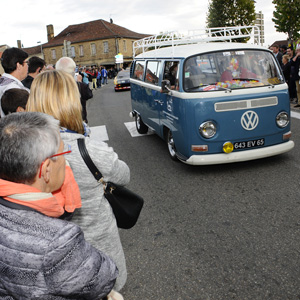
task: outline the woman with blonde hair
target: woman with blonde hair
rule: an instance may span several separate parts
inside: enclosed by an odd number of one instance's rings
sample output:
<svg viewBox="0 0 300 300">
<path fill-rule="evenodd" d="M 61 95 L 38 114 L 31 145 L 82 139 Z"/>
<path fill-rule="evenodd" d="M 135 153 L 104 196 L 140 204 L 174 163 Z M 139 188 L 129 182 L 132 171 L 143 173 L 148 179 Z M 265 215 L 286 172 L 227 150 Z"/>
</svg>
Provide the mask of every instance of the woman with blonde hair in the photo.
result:
<svg viewBox="0 0 300 300">
<path fill-rule="evenodd" d="M 32 86 L 26 109 L 28 111 L 36 111 L 45 113 L 51 115 L 60 121 L 61 131 L 61 137 L 64 143 L 71 145 L 72 149 L 72 153 L 68 156 L 68 161 L 73 171 L 74 175 L 79 187 L 82 200 L 82 208 L 77 210 L 73 217 L 72 221 L 81 227 L 85 235 L 86 240 L 98 249 L 102 251 L 113 259 L 119 270 L 119 274 L 114 289 L 118 291 L 124 286 L 127 278 L 126 264 L 124 255 L 115 218 L 111 208 L 103 193 L 102 184 L 97 182 L 85 164 L 80 154 L 77 144 L 77 139 L 85 138 L 85 144 L 91 158 L 95 164 L 102 173 L 106 181 L 111 181 L 117 184 L 124 185 L 128 184 L 130 179 L 130 172 L 126 163 L 118 159 L 118 155 L 104 142 L 92 140 L 88 136 L 88 126 L 82 121 L 80 97 L 76 83 L 72 76 L 62 71 L 53 70 L 41 73 L 34 80 Z"/>
</svg>

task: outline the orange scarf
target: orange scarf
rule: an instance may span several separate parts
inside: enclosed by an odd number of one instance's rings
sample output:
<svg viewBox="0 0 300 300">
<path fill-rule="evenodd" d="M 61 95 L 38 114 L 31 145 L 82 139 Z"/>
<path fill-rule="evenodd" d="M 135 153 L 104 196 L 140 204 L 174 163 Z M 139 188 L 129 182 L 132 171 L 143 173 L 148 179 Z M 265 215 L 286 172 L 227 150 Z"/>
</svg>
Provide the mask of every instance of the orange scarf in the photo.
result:
<svg viewBox="0 0 300 300">
<path fill-rule="evenodd" d="M 40 212 L 45 215 L 52 217 L 59 217 L 64 214 L 65 211 L 72 213 L 77 208 L 81 208 L 81 200 L 79 188 L 76 182 L 72 171 L 70 167 L 66 165 L 65 177 L 63 185 L 59 190 L 52 193 L 44 193 L 37 189 L 25 184 L 16 183 L 0 179 L 0 196 L 7 200 L 21 205 L 30 207 Z"/>
</svg>

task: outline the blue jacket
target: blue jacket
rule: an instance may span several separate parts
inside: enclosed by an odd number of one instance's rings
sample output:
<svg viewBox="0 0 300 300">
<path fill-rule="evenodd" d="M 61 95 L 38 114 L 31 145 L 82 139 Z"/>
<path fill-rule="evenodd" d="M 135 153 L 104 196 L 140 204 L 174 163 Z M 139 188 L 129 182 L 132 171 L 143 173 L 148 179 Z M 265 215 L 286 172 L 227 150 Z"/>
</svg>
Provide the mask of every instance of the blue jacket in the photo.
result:
<svg viewBox="0 0 300 300">
<path fill-rule="evenodd" d="M 108 73 L 106 69 L 102 69 L 101 72 L 101 76 L 105 78 L 105 76 L 106 78 Z"/>
<path fill-rule="evenodd" d="M 85 241 L 83 233 L 77 225 L 60 219 L 51 218 L 34 211 L 13 209 L 0 204 L 0 299 L 11 300 L 43 299 L 60 300 L 66 299 L 70 300 L 79 299 L 99 300 L 109 293 L 115 282 L 118 272 L 112 260 Z"/>
</svg>

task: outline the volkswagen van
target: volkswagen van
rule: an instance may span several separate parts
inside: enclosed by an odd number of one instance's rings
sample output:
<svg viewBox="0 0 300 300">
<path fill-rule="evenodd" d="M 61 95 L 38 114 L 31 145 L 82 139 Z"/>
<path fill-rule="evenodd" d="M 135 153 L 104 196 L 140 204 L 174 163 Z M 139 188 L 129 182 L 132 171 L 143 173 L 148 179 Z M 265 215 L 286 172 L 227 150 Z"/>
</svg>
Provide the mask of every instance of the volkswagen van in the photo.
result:
<svg viewBox="0 0 300 300">
<path fill-rule="evenodd" d="M 205 165 L 237 162 L 263 158 L 284 153 L 294 148 L 294 143 L 291 139 L 290 122 L 290 104 L 288 90 L 280 67 L 275 57 L 271 51 L 261 46 L 249 43 L 220 42 L 220 34 L 207 33 L 205 37 L 197 35 L 192 35 L 167 34 L 163 36 L 149 37 L 134 43 L 134 53 L 141 52 L 135 58 L 131 68 L 131 95 L 132 109 L 131 116 L 135 118 L 137 132 L 146 133 L 149 128 L 162 138 L 166 140 L 167 148 L 172 159 L 195 165 Z M 236 27 L 233 35 L 231 29 L 223 35 L 223 39 L 241 38 L 249 35 L 241 31 L 237 33 Z"/>
</svg>

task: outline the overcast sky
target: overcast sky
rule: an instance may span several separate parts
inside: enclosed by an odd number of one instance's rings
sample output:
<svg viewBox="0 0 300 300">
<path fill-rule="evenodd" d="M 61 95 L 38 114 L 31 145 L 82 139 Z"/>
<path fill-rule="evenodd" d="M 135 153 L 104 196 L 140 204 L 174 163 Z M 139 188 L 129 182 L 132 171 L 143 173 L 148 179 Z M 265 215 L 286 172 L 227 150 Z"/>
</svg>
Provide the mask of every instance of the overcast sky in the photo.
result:
<svg viewBox="0 0 300 300">
<path fill-rule="evenodd" d="M 0 0 L 1 25 L 0 28 L 0 45 L 8 45 L 12 47 L 17 47 L 17 40 L 21 40 L 24 47 L 32 47 L 38 45 L 38 41 L 45 44 L 47 41 L 47 35 L 46 26 L 50 24 L 54 25 L 54 36 L 58 35 L 65 28 L 70 25 L 78 24 L 99 19 L 103 19 L 107 21 L 112 18 L 114 23 L 131 30 L 139 33 L 152 34 L 156 34 L 167 31 L 175 31 L 195 29 L 203 29 L 207 23 L 205 23 L 208 10 L 208 0 L 190 0 L 186 1 L 178 0 L 154 0 L 150 1 L 144 0 L 116 0 L 112 1 L 106 0 L 99 1 L 95 0 L 12 0 L 8 1 Z M 256 0 L 256 11 L 263 11 L 265 22 L 265 47 L 271 44 L 276 40 L 283 40 L 287 38 L 285 34 L 276 32 L 272 21 L 274 6 L 271 0 Z"/>
</svg>

